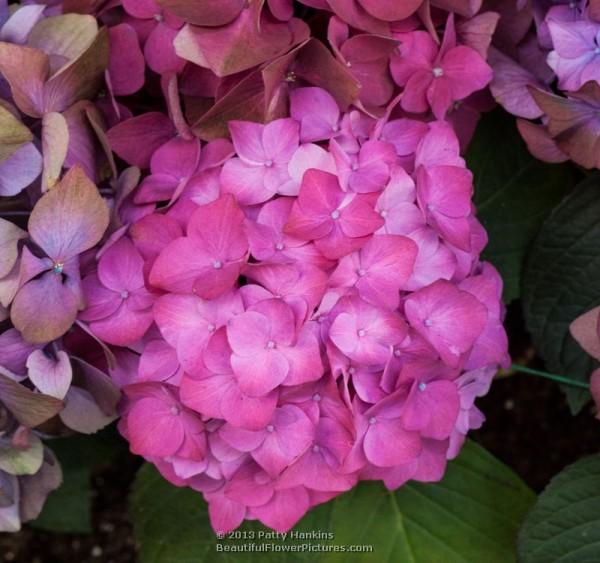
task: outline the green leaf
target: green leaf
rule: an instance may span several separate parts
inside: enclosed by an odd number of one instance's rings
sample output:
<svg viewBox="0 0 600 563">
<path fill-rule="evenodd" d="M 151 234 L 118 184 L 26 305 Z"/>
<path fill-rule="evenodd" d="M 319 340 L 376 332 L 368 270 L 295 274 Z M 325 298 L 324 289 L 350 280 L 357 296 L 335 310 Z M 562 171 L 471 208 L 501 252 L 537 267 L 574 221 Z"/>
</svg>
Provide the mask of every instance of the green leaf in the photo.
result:
<svg viewBox="0 0 600 563">
<path fill-rule="evenodd" d="M 57 532 L 70 533 L 88 533 L 92 532 L 91 515 L 91 503 L 92 497 L 91 482 L 92 472 L 99 466 L 110 462 L 125 446 L 112 426 L 92 436 L 76 435 L 72 437 L 46 441 L 47 445 L 51 448 L 60 462 L 63 473 L 63 484 L 48 497 L 41 514 L 31 525 L 34 527 Z"/>
<path fill-rule="evenodd" d="M 474 198 L 478 218 L 488 232 L 489 242 L 482 256 L 498 269 L 504 280 L 504 299 L 507 303 L 519 297 L 521 276 L 524 260 L 531 243 L 543 221 L 573 185 L 573 174 L 570 166 L 543 163 L 532 158 L 519 134 L 513 119 L 503 111 L 497 110 L 484 116 L 481 120 L 467 154 L 467 164 L 474 174 L 475 191 Z"/>
<path fill-rule="evenodd" d="M 585 353 L 569 333 L 569 324 L 583 313 L 600 304 L 600 194 L 600 174 L 592 174 L 578 185 L 572 194 L 558 206 L 544 224 L 532 248 L 525 270 L 523 282 L 523 298 L 525 318 L 536 349 L 545 362 L 548 370 L 581 381 L 586 381 L 597 363 Z M 589 393 L 585 390 L 568 386 L 564 389 L 571 408 L 576 413 L 589 399 Z"/>
<path fill-rule="evenodd" d="M 359 545 L 372 545 L 372 553 L 352 554 L 352 561 L 432 563 L 467 563 L 475 561 L 490 563 L 508 563 L 516 560 L 516 541 L 518 528 L 535 497 L 529 488 L 508 468 L 479 446 L 468 441 L 459 458 L 449 464 L 446 476 L 442 482 L 434 484 L 409 483 L 395 492 L 388 492 L 380 483 L 366 482 L 338 498 L 309 512 L 295 528 L 294 532 L 332 533 L 333 539 L 303 539 L 268 540 L 258 536 L 269 531 L 258 523 L 247 523 L 239 529 L 247 538 L 217 540 L 210 526 L 205 504 L 200 494 L 188 488 L 177 488 L 165 481 L 154 467 L 147 464 L 138 472 L 131 499 L 131 507 L 136 536 L 141 545 L 139 563 L 201 563 L 215 560 L 237 562 L 257 559 L 267 561 L 314 561 L 317 553 L 245 552 L 228 553 L 218 550 L 230 546 L 239 546 L 253 542 L 275 544 L 281 547 L 305 544 L 320 544 L 324 547 Z M 321 552 L 317 560 L 327 562 L 348 562 L 348 553 Z"/>
<path fill-rule="evenodd" d="M 598 561 L 600 549 L 600 454 L 584 458 L 569 466 L 553 478 L 536 503 L 525 521 L 519 536 L 519 553 L 522 563 L 543 563 L 559 561 L 563 563 L 577 563 Z"/>
</svg>

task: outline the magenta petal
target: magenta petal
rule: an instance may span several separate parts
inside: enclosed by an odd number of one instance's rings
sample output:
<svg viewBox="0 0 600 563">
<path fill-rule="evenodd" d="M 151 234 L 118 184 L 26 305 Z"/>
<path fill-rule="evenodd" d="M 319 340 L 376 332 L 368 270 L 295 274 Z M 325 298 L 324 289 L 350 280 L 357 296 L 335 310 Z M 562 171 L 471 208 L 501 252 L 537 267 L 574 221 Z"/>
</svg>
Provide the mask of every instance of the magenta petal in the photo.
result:
<svg viewBox="0 0 600 563">
<path fill-rule="evenodd" d="M 116 125 L 107 132 L 107 136 L 112 149 L 129 164 L 148 169 L 153 154 L 158 148 L 175 135 L 175 129 L 170 119 L 162 113 L 152 112 L 131 118 Z"/>
<path fill-rule="evenodd" d="M 122 3 L 126 13 L 136 18 L 147 19 L 153 18 L 155 15 L 160 14 L 160 8 L 154 0 L 123 0 Z"/>
<path fill-rule="evenodd" d="M 152 310 L 148 309 L 145 311 L 134 311 L 127 305 L 127 300 L 123 300 L 123 302 L 116 312 L 116 313 L 106 318 L 94 321 L 90 324 L 90 328 L 94 334 L 107 343 L 119 346 L 127 346 L 135 343 L 142 338 L 153 322 Z"/>
<path fill-rule="evenodd" d="M 107 251 L 103 254 L 99 262 L 98 269 L 98 276 L 102 284 L 107 288 L 119 293 L 129 292 L 133 292 L 144 287 L 144 280 L 142 271 L 143 265 L 143 260 L 139 253 L 131 241 L 127 238 L 122 238 L 109 247 Z"/>
<path fill-rule="evenodd" d="M 272 478 L 278 475 L 310 446 L 314 439 L 315 427 L 303 410 L 293 405 L 284 405 L 275 411 L 271 425 L 267 427 L 260 445 L 252 450 L 252 457 Z"/>
<path fill-rule="evenodd" d="M 144 86 L 145 76 L 145 62 L 135 30 L 129 24 L 119 24 L 109 28 L 110 54 L 108 70 L 113 93 L 117 96 L 127 96 L 136 92 Z"/>
<path fill-rule="evenodd" d="M 156 260 L 150 274 L 150 284 L 165 290 L 177 293 L 192 293 L 196 278 L 208 268 L 214 267 L 210 258 L 206 255 L 195 241 L 186 237 L 182 237 L 174 240 L 166 246 Z"/>
<path fill-rule="evenodd" d="M 340 115 L 340 110 L 334 98 L 324 89 L 313 87 L 293 89 L 290 93 L 290 115 L 296 120 L 300 122 L 300 141 L 305 142 L 311 142 L 325 140 L 331 138 L 339 129 L 338 123 Z"/>
<path fill-rule="evenodd" d="M 179 31 L 159 22 L 147 38 L 144 48 L 144 55 L 150 69 L 159 74 L 164 74 L 172 72 L 180 72 L 185 65 L 185 61 L 177 55 L 174 45 L 174 41 Z"/>
<path fill-rule="evenodd" d="M 427 383 L 414 384 L 402 417 L 404 428 L 411 431 L 418 431 L 423 436 L 438 440 L 442 440 L 448 438 L 453 430 L 458 416 L 460 404 L 458 391 L 454 382 L 441 380 Z"/>
<path fill-rule="evenodd" d="M 201 26 L 217 27 L 227 24 L 233 20 L 238 16 L 245 4 L 244 0 L 203 0 L 200 2 L 191 2 L 187 0 L 158 0 L 161 7 L 168 12 L 187 22 Z"/>
<path fill-rule="evenodd" d="M 242 522 L 246 514 L 246 507 L 242 504 L 229 499 L 222 495 L 218 498 L 210 500 L 208 509 L 211 524 L 214 530 L 224 533 L 229 532 L 237 528 Z"/>
<path fill-rule="evenodd" d="M 200 142 L 196 139 L 189 140 L 179 137 L 175 137 L 163 145 L 153 154 L 151 162 L 151 168 L 152 174 L 159 174 L 170 175 L 179 179 L 190 177 L 197 171 L 200 155 Z"/>
<path fill-rule="evenodd" d="M 277 404 L 278 392 L 274 391 L 266 395 L 259 397 L 250 397 L 241 393 L 236 386 L 223 391 L 222 395 L 221 408 L 222 415 L 231 425 L 252 429 L 264 428 L 271 418 Z"/>
<path fill-rule="evenodd" d="M 91 274 L 82 280 L 82 287 L 85 300 L 85 309 L 79 314 L 79 318 L 84 321 L 91 321 L 105 318 L 115 313 L 118 308 L 121 304 L 121 299 L 119 294 L 107 288 L 101 283 L 96 274 Z"/>
<path fill-rule="evenodd" d="M 391 22 L 405 19 L 416 11 L 421 3 L 420 0 L 406 0 L 402 2 L 395 0 L 360 0 L 360 5 L 371 15 L 378 19 Z"/>
<path fill-rule="evenodd" d="M 242 466 L 228 482 L 225 487 L 225 495 L 231 499 L 244 504 L 250 507 L 263 505 L 271 499 L 273 495 L 273 482 L 262 470 L 253 463 L 249 462 Z"/>
</svg>

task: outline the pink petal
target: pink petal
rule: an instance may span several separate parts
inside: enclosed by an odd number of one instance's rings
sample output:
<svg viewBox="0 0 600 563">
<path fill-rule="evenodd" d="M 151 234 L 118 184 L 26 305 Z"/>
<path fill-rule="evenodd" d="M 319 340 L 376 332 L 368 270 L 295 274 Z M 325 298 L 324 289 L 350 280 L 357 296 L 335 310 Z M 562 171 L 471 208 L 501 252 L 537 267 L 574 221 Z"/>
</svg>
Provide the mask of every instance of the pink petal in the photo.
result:
<svg viewBox="0 0 600 563">
<path fill-rule="evenodd" d="M 300 123 L 300 141 L 305 142 L 311 142 L 325 140 L 331 138 L 339 129 L 338 123 L 340 115 L 340 110 L 334 98 L 324 89 L 313 87 L 296 88 L 290 92 L 290 116 Z"/>
<path fill-rule="evenodd" d="M 131 451 L 139 455 L 152 456 L 167 456 L 175 454 L 183 442 L 184 436 L 184 429 L 180 416 L 166 403 L 155 398 L 147 397 L 135 402 L 127 414 L 127 427 Z"/>
<path fill-rule="evenodd" d="M 73 374 L 70 360 L 67 354 L 61 350 L 56 353 L 56 360 L 48 356 L 41 350 L 35 350 L 27 359 L 28 376 L 37 389 L 43 393 L 60 399 L 64 399 L 70 386 Z"/>
<path fill-rule="evenodd" d="M 421 440 L 418 433 L 403 430 L 400 419 L 392 419 L 388 420 L 375 417 L 372 417 L 364 440 L 364 449 L 367 459 L 376 466 L 387 467 L 409 463 L 419 455 L 421 450 Z"/>
<path fill-rule="evenodd" d="M 256 354 L 259 350 L 263 349 L 266 343 L 271 338 L 271 329 L 268 317 L 258 312 L 248 311 L 231 319 L 228 323 L 227 332 L 228 341 L 233 351 L 240 356 L 250 356 Z"/>
<path fill-rule="evenodd" d="M 26 340 L 33 343 L 44 343 L 49 342 L 63 335 L 71 326 L 75 320 L 79 304 L 79 295 L 71 283 L 62 284 L 61 276 L 49 271 L 38 279 L 30 281 L 21 288 L 15 297 L 11 309 L 11 319 L 14 325 L 23 335 Z"/>
<path fill-rule="evenodd" d="M 90 323 L 90 328 L 94 334 L 107 343 L 119 346 L 127 346 L 133 344 L 142 338 L 153 322 L 153 317 L 151 309 L 144 311 L 136 311 L 131 309 L 128 305 L 127 300 L 123 300 L 122 304 L 113 315 Z"/>
<path fill-rule="evenodd" d="M 450 381 L 434 381 L 427 383 L 414 384 L 406 404 L 402 419 L 405 430 L 420 432 L 422 436 L 439 440 L 447 439 L 453 430 L 459 413 L 460 402 L 456 384 Z"/>
<path fill-rule="evenodd" d="M 144 48 L 144 55 L 147 63 L 150 69 L 159 74 L 165 74 L 171 72 L 180 72 L 185 65 L 185 60 L 178 56 L 175 49 L 174 42 L 179 30 L 174 29 L 163 23 L 159 23 L 152 31 L 146 41 Z"/>
<path fill-rule="evenodd" d="M 287 489 L 276 491 L 272 499 L 267 503 L 259 507 L 255 507 L 251 510 L 261 522 L 267 526 L 281 533 L 288 531 L 302 518 L 309 508 L 309 498 L 308 493 L 304 487 L 295 487 Z"/>
<path fill-rule="evenodd" d="M 98 265 L 98 276 L 103 285 L 107 288 L 124 295 L 124 292 L 133 292 L 144 287 L 144 280 L 142 270 L 144 262 L 138 251 L 130 240 L 126 238 L 122 238 L 109 247 L 107 251 L 102 255 Z"/>
<path fill-rule="evenodd" d="M 201 152 L 199 139 L 188 140 L 180 137 L 176 137 L 163 144 L 153 155 L 151 161 L 151 168 L 152 174 L 160 174 L 169 175 L 179 179 L 190 177 L 195 173 L 198 167 Z"/>
<path fill-rule="evenodd" d="M 227 24 L 234 20 L 240 13 L 245 5 L 244 0 L 204 0 L 201 2 L 190 2 L 187 0 L 159 0 L 160 6 L 168 12 L 189 23 L 201 26 L 216 27 Z"/>
<path fill-rule="evenodd" d="M 283 354 L 276 350 L 263 350 L 252 356 L 239 356 L 235 354 L 231 357 L 231 363 L 237 378 L 240 390 L 244 393 L 252 397 L 260 397 L 265 395 L 280 385 L 287 375 L 289 371 L 289 363 Z"/>
</svg>

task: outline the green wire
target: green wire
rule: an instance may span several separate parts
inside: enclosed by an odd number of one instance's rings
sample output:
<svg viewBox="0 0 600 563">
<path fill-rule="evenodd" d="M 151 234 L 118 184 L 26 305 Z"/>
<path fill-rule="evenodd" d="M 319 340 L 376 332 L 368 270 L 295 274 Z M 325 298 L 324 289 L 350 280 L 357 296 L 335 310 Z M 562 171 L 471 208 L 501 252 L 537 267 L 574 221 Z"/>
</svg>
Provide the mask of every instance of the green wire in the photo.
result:
<svg viewBox="0 0 600 563">
<path fill-rule="evenodd" d="M 578 387 L 586 389 L 589 389 L 589 384 L 584 382 L 571 379 L 564 376 L 553 374 L 538 370 L 530 368 L 517 364 L 512 364 L 511 369 L 515 371 L 524 373 L 526 374 L 538 376 L 561 383 L 567 385 Z"/>
</svg>

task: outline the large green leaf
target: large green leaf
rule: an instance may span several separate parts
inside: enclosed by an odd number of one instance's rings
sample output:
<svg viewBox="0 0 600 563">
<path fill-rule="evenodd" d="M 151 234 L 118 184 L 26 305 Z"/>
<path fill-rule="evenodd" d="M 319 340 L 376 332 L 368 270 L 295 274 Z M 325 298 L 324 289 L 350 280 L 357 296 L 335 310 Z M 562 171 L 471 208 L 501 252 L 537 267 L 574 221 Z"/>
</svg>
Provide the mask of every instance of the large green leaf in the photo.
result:
<svg viewBox="0 0 600 563">
<path fill-rule="evenodd" d="M 256 523 L 247 523 L 240 530 L 247 538 L 217 540 L 210 526 L 205 504 L 200 494 L 185 488 L 177 488 L 166 482 L 152 466 L 146 465 L 139 472 L 131 498 L 131 511 L 137 538 L 141 545 L 140 563 L 201 563 L 215 560 L 237 562 L 258 559 L 265 561 L 310 561 L 344 562 L 349 560 L 349 553 L 321 552 L 288 553 L 274 552 L 219 552 L 227 546 L 242 546 L 253 542 L 274 544 L 281 547 L 310 543 L 324 547 L 358 545 L 372 546 L 372 553 L 352 553 L 351 561 L 434 563 L 468 563 L 479 561 L 490 563 L 508 563 L 515 560 L 517 531 L 535 496 L 512 471 L 479 446 L 469 441 L 457 460 L 450 463 L 444 480 L 436 484 L 411 483 L 392 493 L 385 490 L 380 483 L 364 483 L 333 501 L 313 510 L 294 528 L 294 532 L 332 533 L 333 538 L 307 541 L 302 539 L 268 540 L 259 537 L 267 529 Z"/>
<path fill-rule="evenodd" d="M 49 496 L 40 515 L 32 524 L 35 527 L 57 532 L 74 533 L 88 533 L 92 531 L 91 516 L 91 502 L 92 498 L 91 479 L 93 470 L 99 466 L 110 462 L 121 451 L 125 448 L 124 443 L 118 436 L 114 428 L 110 427 L 92 436 L 77 435 L 72 437 L 50 440 L 46 443 L 52 450 L 60 462 L 63 473 L 63 484 Z"/>
<path fill-rule="evenodd" d="M 543 563 L 560 561 L 562 563 L 592 563 L 600 560 L 600 455 L 594 455 L 580 460 L 571 465 L 555 476 L 541 495 L 526 519 L 519 536 L 519 553 L 522 563 Z"/>
<path fill-rule="evenodd" d="M 577 186 L 573 193 L 558 206 L 544 224 L 533 246 L 526 266 L 523 283 L 523 297 L 525 318 L 537 351 L 545 361 L 548 369 L 578 380 L 586 381 L 594 367 L 595 363 L 581 348 L 569 333 L 569 324 L 581 314 L 600 304 L 600 174 L 593 174 Z M 569 386 L 565 391 L 572 410 L 576 412 L 589 400 L 589 392 Z"/>
<path fill-rule="evenodd" d="M 497 267 L 504 280 L 504 299 L 508 303 L 520 296 L 520 282 L 524 259 L 532 241 L 542 223 L 552 209 L 565 195 L 573 183 L 572 169 L 567 165 L 548 164 L 535 160 L 528 151 L 518 132 L 513 119 L 503 111 L 499 110 L 483 116 L 467 152 L 467 164 L 474 174 L 475 190 L 474 199 L 479 219 L 488 232 L 489 243 L 482 256 Z"/>
</svg>

